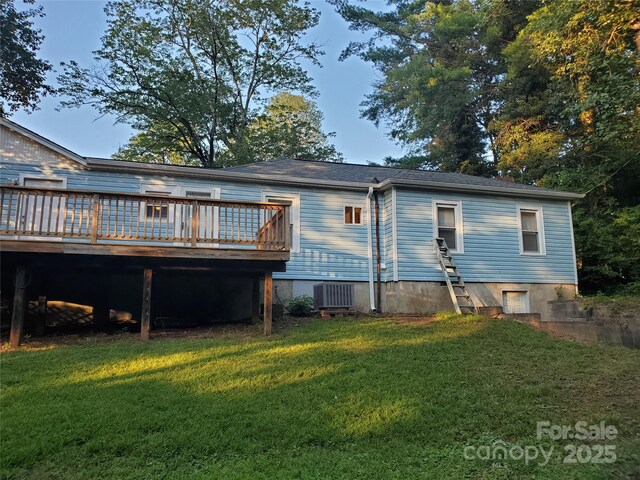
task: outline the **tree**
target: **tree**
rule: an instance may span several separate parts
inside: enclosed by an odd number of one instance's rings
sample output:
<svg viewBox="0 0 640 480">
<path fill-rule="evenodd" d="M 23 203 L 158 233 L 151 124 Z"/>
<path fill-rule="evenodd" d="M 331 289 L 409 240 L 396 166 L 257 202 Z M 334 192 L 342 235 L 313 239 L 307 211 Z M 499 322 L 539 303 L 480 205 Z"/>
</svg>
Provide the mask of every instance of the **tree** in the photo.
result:
<svg viewBox="0 0 640 480">
<path fill-rule="evenodd" d="M 373 32 L 368 42 L 352 43 L 343 53 L 342 58 L 355 54 L 372 63 L 382 74 L 382 79 L 374 85 L 374 91 L 364 102 L 363 116 L 378 124 L 385 122 L 391 125 L 390 136 L 409 147 L 411 154 L 400 160 L 386 160 L 389 164 L 488 175 L 494 173 L 500 152 L 495 148 L 495 133 L 490 127 L 499 110 L 501 102 L 497 86 L 506 73 L 507 67 L 501 52 L 504 45 L 513 39 L 526 18 L 538 5 L 537 1 L 519 2 L 455 0 L 451 1 L 395 0 L 388 2 L 396 8 L 389 12 L 375 12 L 345 1 L 335 0 L 338 11 L 350 24 L 352 29 Z"/>
<path fill-rule="evenodd" d="M 112 158 L 128 161 L 133 161 L 145 163 L 154 163 L 180 165 L 202 166 L 200 161 L 189 154 L 182 140 L 178 138 L 178 134 L 170 123 L 156 123 L 148 126 L 146 131 L 137 133 L 131 137 L 126 145 L 120 147 L 116 153 L 112 155 Z"/>
<path fill-rule="evenodd" d="M 526 157 L 540 158 L 547 167 L 536 175 L 538 180 L 557 183 L 561 177 L 568 188 L 566 171 L 572 170 L 578 174 L 574 183 L 584 186 L 588 169 L 592 183 L 616 170 L 637 152 L 637 139 L 640 132 L 640 116 L 637 108 L 640 103 L 640 57 L 635 47 L 633 23 L 637 14 L 631 2 L 617 2 L 574 0 L 559 0 L 549 3 L 532 14 L 526 26 L 505 52 L 510 68 L 502 89 L 507 100 L 501 113 L 501 121 L 496 125 L 503 153 L 499 167 L 517 176 L 522 172 L 519 159 Z"/>
<path fill-rule="evenodd" d="M 132 148 L 142 148 L 150 154 L 167 155 L 193 161 L 205 167 L 220 167 L 247 161 L 246 128 L 255 114 L 255 105 L 271 91 L 284 89 L 311 94 L 310 78 L 300 64 L 301 59 L 317 63 L 317 57 L 322 53 L 315 43 L 303 44 L 302 35 L 318 23 L 319 13 L 307 4 L 299 4 L 291 0 L 238 0 L 229 2 L 221 0 L 119 0 L 107 4 L 108 26 L 100 48 L 94 54 L 97 65 L 90 69 L 82 68 L 75 62 L 68 62 L 59 80 L 68 99 L 61 103 L 68 108 L 88 104 L 92 105 L 102 114 L 115 114 L 120 122 L 127 122 L 142 133 L 133 139 Z"/>
<path fill-rule="evenodd" d="M 21 108 L 29 112 L 37 109 L 40 97 L 54 93 L 54 89 L 46 83 L 46 75 L 52 68 L 49 62 L 37 57 L 37 53 L 44 38 L 38 30 L 33 28 L 33 18 L 43 16 L 43 6 L 22 11 L 17 11 L 13 0 L 0 0 L 0 100 L 0 116 L 7 116 Z M 35 0 L 24 0 L 28 4 L 32 4 Z"/>
<path fill-rule="evenodd" d="M 277 95 L 271 99 L 264 112 L 250 123 L 248 127 L 248 141 L 254 157 L 257 161 L 274 159 L 283 157 L 325 161 L 342 162 L 344 158 L 328 140 L 336 133 L 323 133 L 322 128 L 323 116 L 315 103 L 299 95 L 295 95 L 285 92 Z"/>
<path fill-rule="evenodd" d="M 350 45 L 343 55 L 357 54 L 380 69 L 383 77 L 365 103 L 364 116 L 378 123 L 384 121 L 392 124 L 391 136 L 414 147 L 406 158 L 386 160 L 388 164 L 485 174 L 512 175 L 517 182 L 587 193 L 574 207 L 575 239 L 579 263 L 579 280 L 584 291 L 611 290 L 623 284 L 640 282 L 640 242 L 637 229 L 640 210 L 640 107 L 640 24 L 635 1 L 581 0 L 526 1 L 478 0 L 389 1 L 394 10 L 378 13 L 337 0 L 338 11 L 351 23 L 351 28 L 374 33 L 369 42 Z"/>
<path fill-rule="evenodd" d="M 640 135 L 640 55 L 634 38 L 637 34 L 637 6 L 631 1 L 556 0 L 535 11 L 515 41 L 505 52 L 512 67 L 506 80 L 511 98 L 503 112 L 504 124 L 501 135 L 508 139 L 514 132 L 513 125 L 536 122 L 530 137 L 520 135 L 517 142 L 504 142 L 505 153 L 500 167 L 511 171 L 525 181 L 531 181 L 532 155 L 518 163 L 513 158 L 524 159 L 526 151 L 542 153 L 534 179 L 540 185 L 588 193 L 574 208 L 576 246 L 580 264 L 579 275 L 583 291 L 612 290 L 619 285 L 640 281 L 640 238 L 638 234 L 638 222 L 640 218 L 640 169 L 638 139 Z M 551 137 L 549 153 L 544 159 L 545 146 L 539 140 Z"/>
</svg>

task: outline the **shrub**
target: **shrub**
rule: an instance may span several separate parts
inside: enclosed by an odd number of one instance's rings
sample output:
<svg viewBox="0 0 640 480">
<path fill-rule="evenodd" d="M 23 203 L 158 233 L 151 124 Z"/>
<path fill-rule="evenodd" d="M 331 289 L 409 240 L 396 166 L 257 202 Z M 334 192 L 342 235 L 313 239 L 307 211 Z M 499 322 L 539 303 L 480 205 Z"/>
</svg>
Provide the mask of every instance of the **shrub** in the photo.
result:
<svg viewBox="0 0 640 480">
<path fill-rule="evenodd" d="M 288 300 L 286 305 L 287 309 L 292 315 L 301 316 L 307 316 L 311 314 L 314 309 L 314 300 L 312 296 L 306 295 L 299 295 L 301 296 L 294 297 Z"/>
</svg>

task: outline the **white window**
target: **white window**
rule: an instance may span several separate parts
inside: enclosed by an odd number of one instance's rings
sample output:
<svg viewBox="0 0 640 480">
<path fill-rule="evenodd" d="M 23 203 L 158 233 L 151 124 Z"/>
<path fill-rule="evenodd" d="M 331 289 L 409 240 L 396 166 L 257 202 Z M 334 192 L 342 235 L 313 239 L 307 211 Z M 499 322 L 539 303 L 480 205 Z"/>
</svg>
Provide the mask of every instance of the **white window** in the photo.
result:
<svg viewBox="0 0 640 480">
<path fill-rule="evenodd" d="M 290 220 L 291 250 L 292 253 L 300 253 L 300 194 L 272 192 L 268 192 L 262 191 L 262 200 L 268 202 L 273 202 L 290 203 L 290 212 L 289 216 Z"/>
<path fill-rule="evenodd" d="M 503 303 L 503 312 L 509 314 L 526 313 L 530 313 L 529 298 L 529 293 L 526 291 L 502 291 Z"/>
<path fill-rule="evenodd" d="M 433 205 L 433 232 L 434 238 L 444 238 L 450 250 L 455 253 L 464 253 L 463 230 L 462 205 L 460 201 L 436 201 Z"/>
<path fill-rule="evenodd" d="M 518 206 L 518 219 L 519 237 L 520 253 L 524 255 L 546 255 L 544 232 L 544 227 L 542 207 Z"/>
<path fill-rule="evenodd" d="M 146 200 L 142 203 L 140 213 L 141 221 L 165 222 L 168 218 L 172 223 L 174 211 L 170 211 L 168 202 L 163 201 L 160 199 Z M 177 185 L 157 184 L 147 184 L 143 183 L 141 186 L 141 193 L 146 194 L 162 196 L 177 196 L 179 192 Z"/>
<path fill-rule="evenodd" d="M 344 206 L 344 223 L 352 225 L 361 225 L 363 222 L 363 211 L 362 207 L 352 206 Z"/>
</svg>

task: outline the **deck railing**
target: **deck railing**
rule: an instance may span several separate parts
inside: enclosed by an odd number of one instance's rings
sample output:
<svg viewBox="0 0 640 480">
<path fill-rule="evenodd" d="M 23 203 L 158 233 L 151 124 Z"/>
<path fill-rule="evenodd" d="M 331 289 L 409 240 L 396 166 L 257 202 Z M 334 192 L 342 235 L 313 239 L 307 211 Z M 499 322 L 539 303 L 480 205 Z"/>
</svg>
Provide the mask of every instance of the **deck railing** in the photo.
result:
<svg viewBox="0 0 640 480">
<path fill-rule="evenodd" d="M 289 250 L 289 205 L 276 203 L 234 201 L 185 197 L 174 197 L 145 194 L 128 194 L 11 186 L 5 185 L 0 187 L 0 237 L 23 240 L 48 240 L 83 241 L 92 243 L 157 244 L 198 248 L 252 248 L 262 250 Z"/>
</svg>

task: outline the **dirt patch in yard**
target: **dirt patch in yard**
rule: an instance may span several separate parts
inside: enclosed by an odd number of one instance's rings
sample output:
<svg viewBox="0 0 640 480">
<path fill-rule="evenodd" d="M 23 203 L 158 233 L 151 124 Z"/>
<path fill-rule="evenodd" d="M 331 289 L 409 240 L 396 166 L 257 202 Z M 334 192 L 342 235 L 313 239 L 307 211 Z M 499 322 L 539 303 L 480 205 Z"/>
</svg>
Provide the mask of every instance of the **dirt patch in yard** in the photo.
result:
<svg viewBox="0 0 640 480">
<path fill-rule="evenodd" d="M 93 330 L 89 324 L 74 331 L 61 331 L 37 337 L 26 334 L 23 339 L 20 349 L 29 350 L 41 350 L 66 345 L 92 344 L 107 344 L 112 342 L 127 341 L 135 342 L 140 340 L 139 330 L 130 330 L 126 328 L 112 328 L 107 331 Z M 151 341 L 167 339 L 191 338 L 195 339 L 210 338 L 223 338 L 246 339 L 259 337 L 263 336 L 263 326 L 262 322 L 254 324 L 248 322 L 224 323 L 205 326 L 181 328 L 152 328 L 150 336 Z M 290 329 L 306 325 L 311 322 L 324 321 L 318 317 L 302 317 L 286 316 L 273 322 L 273 334 L 285 333 Z M 2 351 L 8 349 L 8 331 L 2 335 L 0 346 Z"/>
</svg>

